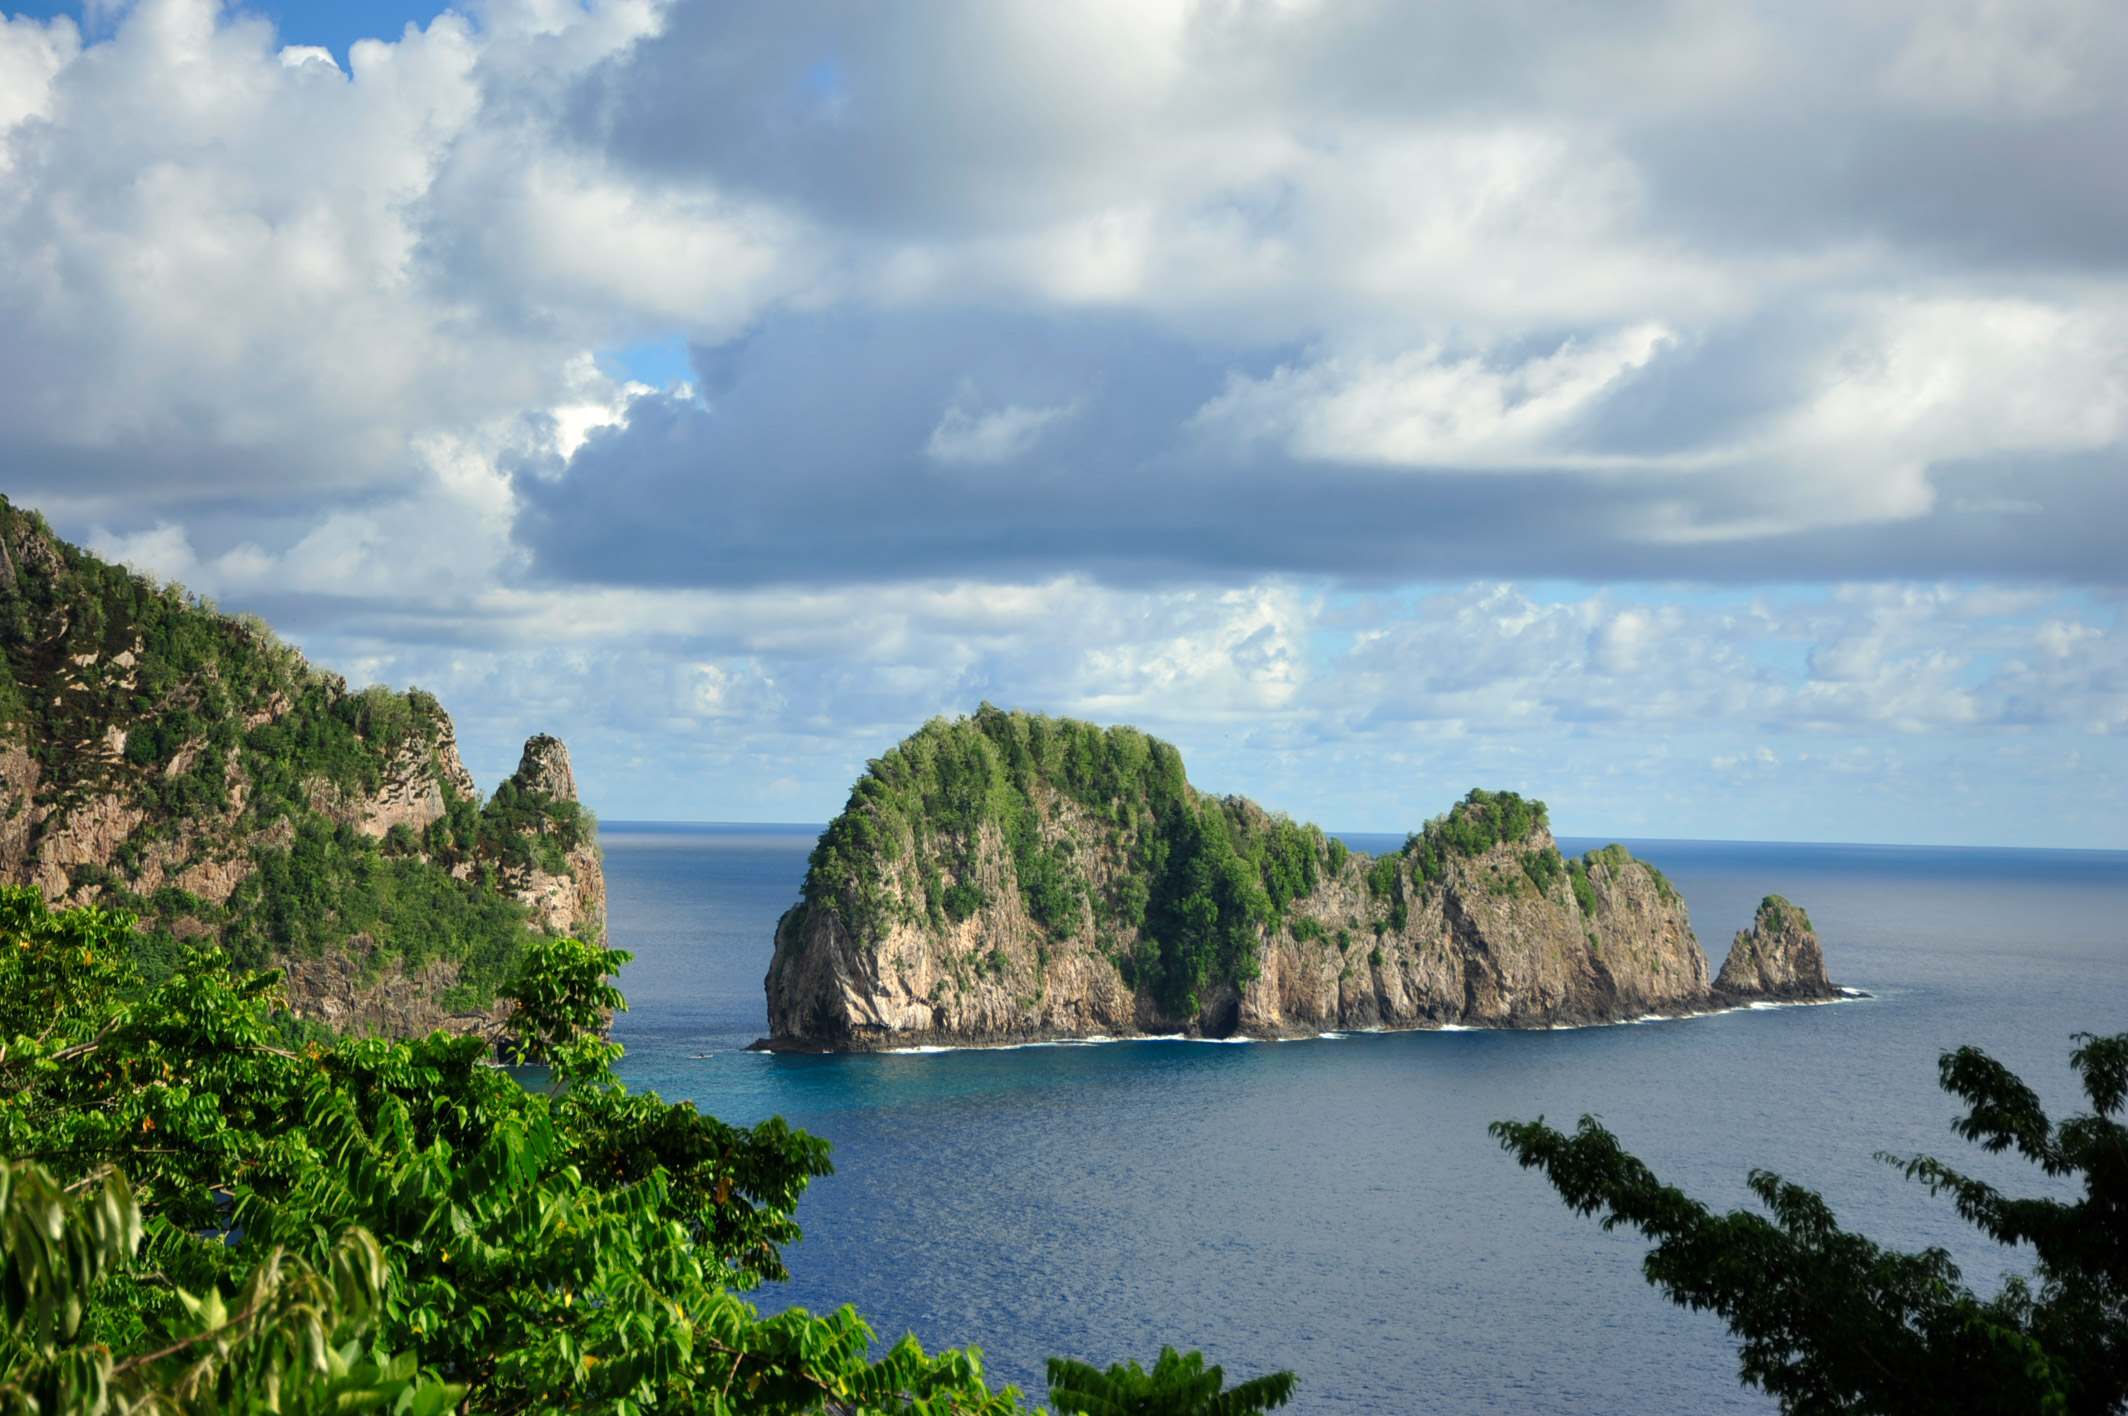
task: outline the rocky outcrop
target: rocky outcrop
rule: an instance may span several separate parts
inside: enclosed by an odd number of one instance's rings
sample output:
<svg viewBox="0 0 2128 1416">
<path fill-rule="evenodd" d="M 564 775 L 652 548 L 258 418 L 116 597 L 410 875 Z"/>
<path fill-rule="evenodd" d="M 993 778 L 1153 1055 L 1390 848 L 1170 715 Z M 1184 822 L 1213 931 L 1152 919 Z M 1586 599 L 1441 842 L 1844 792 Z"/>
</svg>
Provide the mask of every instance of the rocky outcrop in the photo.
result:
<svg viewBox="0 0 2128 1416">
<path fill-rule="evenodd" d="M 1724 1001 L 1818 1001 L 1843 996 L 1827 977 L 1822 949 L 1806 912 L 1780 896 L 1769 895 L 1760 903 L 1752 926 L 1737 933 L 1713 989 Z"/>
<path fill-rule="evenodd" d="M 1127 732 L 988 710 L 974 719 L 935 723 L 874 766 L 816 852 L 802 902 L 780 921 L 766 984 L 772 1050 L 853 1051 L 1145 1035 L 1288 1037 L 1357 1029 L 1566 1026 L 1708 1012 L 1748 999 L 1715 987 L 1681 896 L 1658 870 L 1615 845 L 1568 861 L 1545 826 L 1542 803 L 1476 791 L 1390 856 L 1370 858 L 1238 798 L 1207 798 L 1186 787 L 1171 749 Z M 1748 997 L 1798 998 L 1810 966 L 1783 925 L 1768 933 L 1761 913 L 1765 980 Z"/>
<path fill-rule="evenodd" d="M 285 991 L 294 1017 L 324 1024 L 337 1032 L 415 1038 L 440 1030 L 457 1034 L 477 1034 L 495 1043 L 505 1036 L 509 1005 L 500 1002 L 484 1007 L 448 1007 L 446 1001 L 459 981 L 460 967 L 455 961 L 436 960 L 409 976 L 400 958 L 378 958 L 373 939 L 360 934 L 343 950 L 311 958 L 282 959 Z"/>
<path fill-rule="evenodd" d="M 222 946 L 244 966 L 284 965 L 291 1004 L 313 1019 L 351 1018 L 388 1031 L 475 1030 L 530 931 L 603 932 L 605 901 L 602 866 L 589 813 L 581 811 L 566 748 L 545 733 L 530 740 L 520 772 L 484 801 L 461 758 L 450 714 L 422 690 L 359 689 L 310 663 L 256 617 L 230 616 L 174 585 L 158 585 L 62 541 L 40 517 L 0 499 L 0 883 L 35 886 L 55 906 L 94 903 L 135 914 L 141 933 L 163 938 L 144 958 L 173 959 L 177 942 Z"/>
<path fill-rule="evenodd" d="M 1450 864 L 1442 880 L 1398 914 L 1368 887 L 1371 858 L 1355 853 L 1277 926 L 1259 927 L 1256 977 L 1211 987 L 1190 1014 L 1161 1007 L 1149 982 L 1127 978 L 1134 938 L 1102 950 L 1087 936 L 1057 939 L 1034 925 L 1008 879 L 1012 861 L 1000 851 L 986 852 L 992 905 L 940 935 L 908 918 L 867 939 L 852 931 L 840 910 L 798 908 L 782 920 L 767 982 L 772 1049 L 838 1051 L 1101 1036 L 1164 1035 L 1291 1037 L 1327 1031 L 1449 1026 L 1547 1027 L 1706 1011 L 1718 1005 L 1710 992 L 1707 960 L 1692 932 L 1684 902 L 1651 867 L 1618 853 L 1588 869 L 1593 908 L 1584 912 L 1563 875 L 1547 887 L 1532 879 L 1523 861 L 1556 848 L 1541 827 L 1523 839 Z"/>
<path fill-rule="evenodd" d="M 35 868 L 30 883 L 35 883 L 49 901 L 78 893 L 83 902 L 95 898 L 97 885 L 78 891 L 73 876 L 81 866 L 106 867 L 121 846 L 146 819 L 146 812 L 110 794 L 93 796 L 62 813 L 47 813 L 58 818 L 37 838 Z"/>
<path fill-rule="evenodd" d="M 572 765 L 567 749 L 558 738 L 539 733 L 526 742 L 513 780 L 523 788 L 555 799 L 574 802 L 578 800 Z"/>
<path fill-rule="evenodd" d="M 37 790 L 42 774 L 38 763 L 24 747 L 18 744 L 0 745 L 0 879 L 15 880 L 22 879 L 31 854 L 35 828 L 41 819 L 42 811 L 37 801 Z"/>
<path fill-rule="evenodd" d="M 379 952 L 370 937 L 358 934 L 346 950 L 316 956 L 278 955 L 292 1012 L 343 1031 L 353 1028 L 396 1036 L 418 1036 L 437 1029 L 501 1039 L 506 1005 L 470 1006 L 452 1001 L 462 979 L 458 962 L 437 960 L 409 974 L 401 961 Z M 533 835 L 526 866 L 506 863 L 496 872 L 501 890 L 526 908 L 532 929 L 599 940 L 604 935 L 606 899 L 601 852 L 586 830 L 542 853 L 550 822 L 547 817 L 520 834 Z M 352 803 L 348 825 L 373 821 L 395 807 L 434 801 L 433 816 L 408 815 L 392 822 L 418 831 L 444 816 L 444 784 L 456 795 L 476 795 L 445 717 L 433 751 L 424 752 L 415 767 L 425 778 L 387 773 L 379 793 Z M 535 790 L 540 805 L 578 807 L 567 749 L 559 739 L 540 733 L 527 742 L 519 767 L 502 789 Z M 409 790 L 409 779 L 425 781 L 425 790 Z M 589 820 L 575 810 L 559 813 L 573 820 Z M 357 829 L 381 838 L 386 832 L 359 825 Z M 559 867 L 551 871 L 541 868 L 543 857 Z M 461 863 L 468 876 L 477 862 Z M 402 753 L 393 763 L 414 760 Z"/>
<path fill-rule="evenodd" d="M 607 904 L 600 849 L 587 837 L 567 844 L 560 852 L 559 870 L 547 870 L 537 857 L 529 867 L 505 871 L 507 890 L 530 909 L 536 925 L 550 932 L 594 940 L 604 937 Z M 510 784 L 540 803 L 580 805 L 567 747 L 557 738 L 541 733 L 528 740 Z M 588 821 L 588 813 L 578 812 L 578 819 Z"/>
</svg>

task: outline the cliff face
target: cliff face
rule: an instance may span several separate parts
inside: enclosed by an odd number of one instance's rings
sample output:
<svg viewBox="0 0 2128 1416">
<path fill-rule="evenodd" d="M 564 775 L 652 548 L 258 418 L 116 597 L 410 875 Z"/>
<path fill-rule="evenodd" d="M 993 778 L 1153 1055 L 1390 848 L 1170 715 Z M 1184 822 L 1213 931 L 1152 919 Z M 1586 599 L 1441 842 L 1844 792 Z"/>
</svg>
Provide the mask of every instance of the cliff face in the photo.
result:
<svg viewBox="0 0 2128 1416">
<path fill-rule="evenodd" d="M 240 963 L 288 969 L 290 1003 L 301 1016 L 399 1034 L 491 1028 L 495 995 L 529 930 L 602 933 L 605 889 L 591 819 L 578 805 L 566 750 L 552 737 L 534 737 L 517 772 L 483 802 L 460 757 L 450 716 L 425 692 L 350 691 L 342 678 L 313 668 L 258 620 L 227 617 L 175 587 L 161 587 L 57 539 L 37 516 L 0 503 L 0 881 L 35 884 L 55 904 L 97 903 L 141 916 L 141 965 L 151 973 L 177 966 L 187 945 L 220 944 Z"/>
<path fill-rule="evenodd" d="M 571 762 L 563 742 L 542 733 L 527 741 L 517 770 L 497 795 L 498 803 L 507 796 L 532 807 L 530 823 L 516 829 L 529 833 L 536 848 L 525 850 L 520 858 L 505 862 L 499 875 L 504 890 L 530 910 L 534 925 L 551 933 L 596 939 L 604 935 L 607 906 L 601 854 L 589 829 L 574 829 L 582 821 Z"/>
<path fill-rule="evenodd" d="M 1714 986 L 1719 995 L 1739 1001 L 1807 1001 L 1836 998 L 1841 992 L 1827 978 L 1822 949 L 1806 912 L 1781 897 L 1768 895 L 1759 905 L 1752 927 L 1738 932 Z"/>
<path fill-rule="evenodd" d="M 1173 748 L 1134 732 L 986 708 L 969 720 L 935 721 L 873 766 L 813 855 L 803 902 L 780 921 L 767 984 L 772 1049 L 841 1050 L 1146 1034 L 1293 1036 L 1328 1030 L 1446 1026 L 1538 1027 L 1707 1011 L 1743 998 L 1716 992 L 1682 900 L 1660 872 L 1615 845 L 1570 862 L 1559 853 L 1539 804 L 1508 793 L 1474 792 L 1393 854 L 1373 859 L 1240 799 L 1206 797 L 1188 786 Z"/>
</svg>

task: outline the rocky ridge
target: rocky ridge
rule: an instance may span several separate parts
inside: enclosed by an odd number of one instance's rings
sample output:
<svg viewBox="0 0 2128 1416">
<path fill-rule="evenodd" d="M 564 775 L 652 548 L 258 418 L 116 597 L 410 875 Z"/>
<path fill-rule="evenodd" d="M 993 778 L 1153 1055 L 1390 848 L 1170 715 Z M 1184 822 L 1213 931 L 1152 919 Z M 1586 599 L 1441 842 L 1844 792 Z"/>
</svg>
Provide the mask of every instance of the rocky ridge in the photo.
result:
<svg viewBox="0 0 2128 1416">
<path fill-rule="evenodd" d="M 1546 1027 L 1706 1012 L 1754 1001 L 1836 997 L 1802 911 L 1764 909 L 1714 982 L 1681 897 L 1656 868 L 1614 845 L 1570 861 L 1559 853 L 1540 804 L 1506 793 L 1474 792 L 1392 854 L 1371 858 L 1241 799 L 1208 797 L 1187 786 L 1172 748 L 1132 732 L 986 708 L 971 719 L 930 724 L 870 770 L 812 858 L 804 900 L 781 920 L 766 981 L 772 1049 L 839 1051 L 1161 1034 L 1285 1037 L 1335 1030 L 1455 1026 Z"/>
<path fill-rule="evenodd" d="M 545 734 L 529 740 L 517 772 L 485 800 L 461 760 L 451 718 L 428 693 L 349 689 L 343 678 L 313 667 L 258 619 L 227 616 L 176 586 L 161 586 L 64 542 L 36 515 L 0 501 L 0 883 L 33 884 L 54 904 L 99 903 L 141 916 L 143 967 L 173 968 L 188 945 L 221 944 L 242 964 L 284 967 L 292 1009 L 325 1024 L 410 1035 L 435 1028 L 491 1032 L 498 1021 L 492 995 L 528 931 L 603 934 L 606 897 L 593 820 L 579 806 L 566 748 Z"/>
</svg>

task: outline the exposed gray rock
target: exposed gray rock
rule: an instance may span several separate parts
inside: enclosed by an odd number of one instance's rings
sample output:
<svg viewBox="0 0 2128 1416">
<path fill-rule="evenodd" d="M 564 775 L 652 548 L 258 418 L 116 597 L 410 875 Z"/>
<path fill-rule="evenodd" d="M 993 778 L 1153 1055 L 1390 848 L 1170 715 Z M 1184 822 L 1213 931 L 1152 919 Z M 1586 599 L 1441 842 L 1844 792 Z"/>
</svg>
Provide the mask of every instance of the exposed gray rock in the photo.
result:
<svg viewBox="0 0 2128 1416">
<path fill-rule="evenodd" d="M 564 856 L 564 872 L 554 875 L 537 867 L 507 872 L 504 884 L 509 893 L 532 910 L 534 926 L 591 940 L 604 938 L 607 904 L 600 849 L 592 839 L 583 839 Z M 540 733 L 527 740 L 513 781 L 521 788 L 542 793 L 558 801 L 578 802 L 570 756 L 561 739 Z"/>
<path fill-rule="evenodd" d="M 853 933 L 845 911 L 832 905 L 796 907 L 780 921 L 766 986 L 772 1034 L 756 1046 L 792 1051 L 859 1051 L 927 1045 L 986 1045 L 1045 1039 L 1174 1034 L 1291 1037 L 1332 1030 L 1445 1026 L 1550 1027 L 1702 1012 L 1725 1006 L 1710 989 L 1707 960 L 1691 930 L 1684 901 L 1657 871 L 1616 848 L 1593 854 L 1586 868 L 1592 907 L 1584 908 L 1564 875 L 1540 884 L 1524 863 L 1556 848 L 1541 827 L 1524 840 L 1450 862 L 1444 878 L 1407 899 L 1403 925 L 1367 884 L 1368 857 L 1355 853 L 1261 939 L 1256 977 L 1241 987 L 1212 987 L 1192 1017 L 1165 1016 L 1147 986 L 1132 987 L 1120 966 L 1136 937 L 1116 936 L 1101 944 L 1090 916 L 1077 932 L 1054 936 L 1026 917 L 1006 845 L 991 832 L 979 842 L 977 877 L 986 904 L 977 913 L 940 931 L 915 910 L 873 914 L 890 922 L 873 936 Z M 1056 802 L 1044 833 L 1070 832 L 1078 859 L 1096 884 L 1117 867 L 1113 834 Z"/>
<path fill-rule="evenodd" d="M 1713 987 L 1718 995 L 1729 1001 L 1806 1001 L 1842 997 L 1841 990 L 1828 980 L 1822 949 L 1806 911 L 1779 896 L 1769 895 L 1760 903 L 1752 926 L 1737 934 Z"/>
<path fill-rule="evenodd" d="M 525 788 L 542 792 L 559 800 L 577 801 L 577 791 L 568 750 L 560 740 L 547 734 L 538 734 L 527 740 L 514 779 Z"/>
</svg>

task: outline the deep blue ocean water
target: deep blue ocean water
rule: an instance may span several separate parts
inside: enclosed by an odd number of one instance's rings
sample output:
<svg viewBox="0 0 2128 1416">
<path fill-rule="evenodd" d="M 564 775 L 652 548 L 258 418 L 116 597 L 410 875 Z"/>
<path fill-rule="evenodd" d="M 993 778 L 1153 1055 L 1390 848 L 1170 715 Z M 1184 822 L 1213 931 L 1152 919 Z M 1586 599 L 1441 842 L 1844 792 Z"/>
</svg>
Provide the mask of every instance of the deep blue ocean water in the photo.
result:
<svg viewBox="0 0 2128 1416">
<path fill-rule="evenodd" d="M 816 827 L 605 825 L 612 942 L 638 955 L 620 979 L 633 1007 L 617 1024 L 628 1082 L 739 1122 L 778 1114 L 833 1141 L 837 1174 L 815 1184 L 798 1211 L 808 1237 L 787 1252 L 793 1279 L 753 1295 L 764 1310 L 855 1304 L 888 1340 L 912 1331 L 928 1346 L 979 1344 L 991 1376 L 1038 1393 L 1047 1356 L 1150 1360 L 1162 1343 L 1201 1348 L 1236 1376 L 1284 1366 L 1301 1374 L 1297 1412 L 1764 1412 L 1773 1404 L 1737 1386 L 1733 1349 L 1718 1319 L 1674 1308 L 1640 1278 L 1641 1240 L 1570 1215 L 1539 1176 L 1519 1170 L 1484 1133 L 1491 1119 L 1598 1115 L 1666 1179 L 1721 1207 L 1747 1203 L 1746 1171 L 1763 1165 L 1825 1192 L 1846 1224 L 1905 1247 L 1941 1243 L 1986 1287 L 2021 1259 L 1983 1241 L 1873 1153 L 1929 1150 L 2034 1192 L 2046 1183 L 2017 1162 L 1975 1154 L 1948 1132 L 1956 1106 L 1935 1087 L 1936 1056 L 1961 1042 L 1983 1045 L 2031 1080 L 2059 1113 L 2081 1103 L 2066 1061 L 2072 1032 L 2128 1030 L 2128 853 L 1627 841 L 1682 889 L 1715 966 L 1764 893 L 1782 893 L 1811 911 L 1836 981 L 1872 994 L 1862 1001 L 1572 1031 L 1407 1033 L 1263 1044 L 1153 1042 L 858 1057 L 771 1056 L 742 1050 L 766 1029 L 762 988 L 775 920 L 795 899 Z M 1359 849 L 1394 847 L 1401 838 L 1346 836 Z"/>
</svg>

